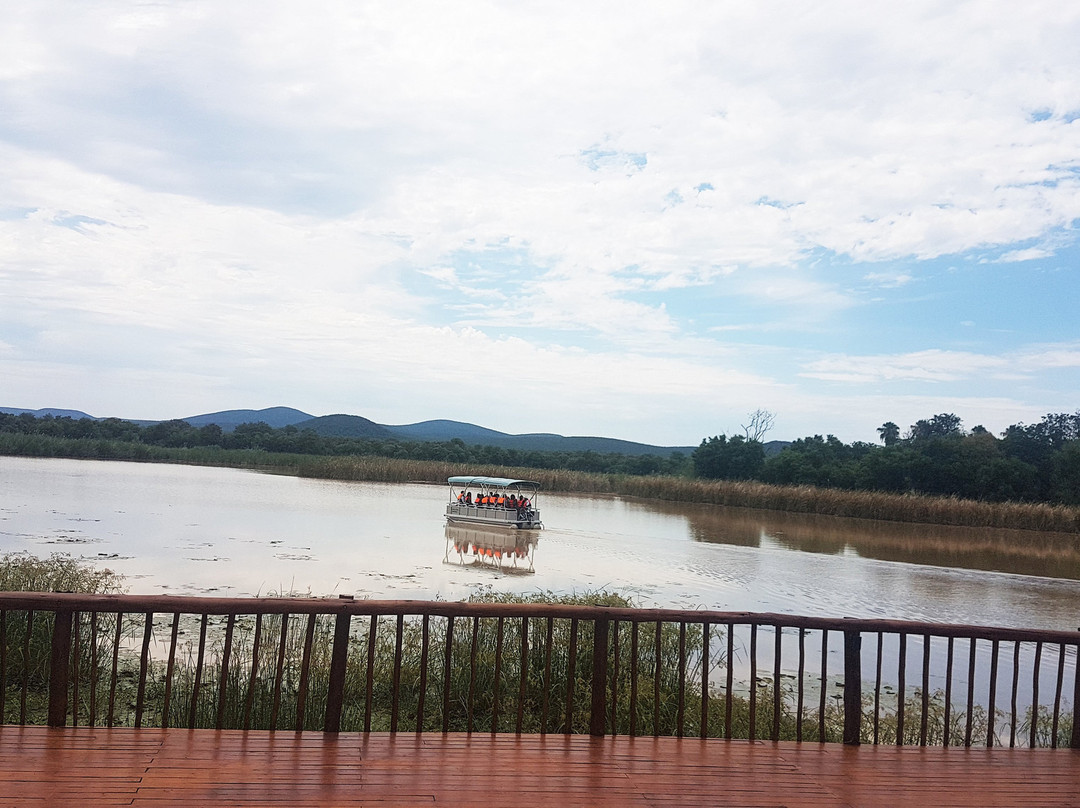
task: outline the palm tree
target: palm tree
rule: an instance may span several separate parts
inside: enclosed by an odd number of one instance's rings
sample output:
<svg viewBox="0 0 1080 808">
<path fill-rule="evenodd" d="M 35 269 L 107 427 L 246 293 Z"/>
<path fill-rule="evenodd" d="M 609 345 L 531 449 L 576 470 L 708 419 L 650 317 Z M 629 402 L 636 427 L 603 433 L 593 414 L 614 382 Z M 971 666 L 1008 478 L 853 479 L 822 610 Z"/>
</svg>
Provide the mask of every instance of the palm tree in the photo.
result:
<svg viewBox="0 0 1080 808">
<path fill-rule="evenodd" d="M 895 423 L 890 421 L 885 423 L 877 430 L 881 440 L 887 447 L 895 444 L 899 441 L 900 435 L 900 431 L 899 426 Z"/>
</svg>

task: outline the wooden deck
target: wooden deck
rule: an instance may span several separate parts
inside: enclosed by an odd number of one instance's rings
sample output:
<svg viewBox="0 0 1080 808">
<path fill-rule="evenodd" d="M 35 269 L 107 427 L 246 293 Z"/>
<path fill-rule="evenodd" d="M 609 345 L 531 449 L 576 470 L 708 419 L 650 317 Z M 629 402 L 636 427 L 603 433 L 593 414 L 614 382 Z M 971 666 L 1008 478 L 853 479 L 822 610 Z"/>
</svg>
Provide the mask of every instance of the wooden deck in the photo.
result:
<svg viewBox="0 0 1080 808">
<path fill-rule="evenodd" d="M 559 806 L 844 806 L 1074 806 L 1080 804 L 1080 753 L 1068 750 L 932 749 L 660 738 L 438 734 L 335 734 L 251 731 L 61 728 L 0 726 L 0 808 L 69 805 L 84 808 L 107 806 L 286 806 L 290 808 L 348 806 Z"/>
</svg>

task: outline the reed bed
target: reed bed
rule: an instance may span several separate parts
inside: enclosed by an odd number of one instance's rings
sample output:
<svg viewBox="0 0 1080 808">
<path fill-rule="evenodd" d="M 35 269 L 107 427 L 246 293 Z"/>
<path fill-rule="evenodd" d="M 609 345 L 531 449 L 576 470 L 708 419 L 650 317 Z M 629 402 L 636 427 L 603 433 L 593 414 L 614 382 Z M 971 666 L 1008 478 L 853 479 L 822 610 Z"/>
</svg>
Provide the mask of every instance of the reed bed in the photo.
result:
<svg viewBox="0 0 1080 808">
<path fill-rule="evenodd" d="M 39 558 L 25 552 L 0 553 L 0 591 L 34 591 L 57 592 L 94 593 L 100 594 L 121 592 L 123 577 L 107 568 L 94 567 L 70 556 L 57 553 L 44 558 Z"/>
<path fill-rule="evenodd" d="M 539 482 L 544 490 L 590 494 L 611 494 L 670 501 L 891 521 L 985 528 L 1007 528 L 1031 531 L 1080 533 L 1080 508 L 1040 503 L 991 503 L 955 498 L 818 488 L 811 486 L 780 486 L 756 482 L 703 480 L 674 477 L 612 475 L 581 472 L 491 466 L 463 468 L 460 464 L 371 457 L 305 458 L 295 467 L 299 476 L 364 481 L 445 483 L 447 477 L 464 473 L 529 479 Z"/>
<path fill-rule="evenodd" d="M 626 477 L 621 479 L 618 493 L 651 498 L 834 516 L 975 527 L 1008 528 L 1039 531 L 1080 532 L 1080 508 L 1042 503 L 991 503 L 956 498 L 819 488 L 811 486 L 780 486 L 754 482 L 689 480 L 673 478 Z"/>
<path fill-rule="evenodd" d="M 569 620 L 538 621 L 492 618 L 419 620 L 375 617 L 357 622 L 351 636 L 341 728 L 345 731 L 464 731 L 550 733 L 587 733 L 590 719 L 588 674 L 592 665 L 592 625 L 572 626 Z M 219 625 L 207 663 L 199 668 L 195 641 L 191 641 L 168 679 L 169 667 L 159 659 L 151 668 L 147 721 L 152 724 L 164 718 L 169 726 L 319 730 L 324 712 L 333 636 L 333 620 L 292 617 L 282 633 L 281 617 L 267 615 L 257 632 L 251 620 L 235 625 L 229 658 L 253 662 L 228 668 L 225 700 L 219 701 L 217 689 L 226 652 Z M 657 643 L 655 625 L 642 630 L 642 667 L 661 672 L 659 680 L 642 676 L 635 717 L 642 731 L 676 735 L 679 631 L 675 626 L 664 625 Z M 473 598 L 493 602 L 550 602 L 628 605 L 626 600 L 609 592 L 570 597 L 544 593 L 526 599 L 489 595 Z M 620 672 L 622 695 L 616 706 L 616 720 L 628 725 L 631 711 L 629 669 Z M 520 651 L 524 631 L 531 649 L 523 671 Z M 307 681 L 302 686 L 300 673 L 305 653 L 311 661 Z M 449 681 L 444 654 L 451 631 Z M 172 692 L 167 715 L 162 712 L 166 688 Z M 659 709 L 653 710 L 653 691 L 660 693 Z M 629 625 L 621 629 L 629 648 Z M 426 634 L 428 653 L 422 651 Z"/>
<path fill-rule="evenodd" d="M 806 485 L 774 485 L 752 481 L 705 480 L 671 476 L 639 476 L 490 465 L 464 467 L 461 463 L 390 458 L 364 455 L 323 456 L 203 447 L 175 449 L 96 439 L 74 439 L 0 433 L 0 454 L 171 462 L 252 469 L 326 479 L 401 483 L 406 482 L 445 483 L 446 477 L 463 474 L 512 477 L 534 480 L 550 491 L 633 496 L 661 500 L 901 522 L 1053 532 L 1080 533 L 1080 507 L 1042 503 L 996 503 L 947 497 L 824 488 Z"/>
<path fill-rule="evenodd" d="M 39 716 L 43 719 L 47 706 L 47 694 L 53 626 L 53 614 L 49 613 L 34 615 L 22 612 L 0 614 L 0 676 L 4 685 L 0 690 L 0 723 L 25 723 L 27 716 Z M 107 594 L 121 592 L 123 577 L 107 568 L 96 567 L 61 553 L 39 558 L 24 552 L 0 554 L 0 591 L 33 591 Z M 89 671 L 97 662 L 88 644 L 80 660 L 83 669 Z M 97 647 L 99 652 L 104 650 L 107 640 L 103 634 Z"/>
</svg>

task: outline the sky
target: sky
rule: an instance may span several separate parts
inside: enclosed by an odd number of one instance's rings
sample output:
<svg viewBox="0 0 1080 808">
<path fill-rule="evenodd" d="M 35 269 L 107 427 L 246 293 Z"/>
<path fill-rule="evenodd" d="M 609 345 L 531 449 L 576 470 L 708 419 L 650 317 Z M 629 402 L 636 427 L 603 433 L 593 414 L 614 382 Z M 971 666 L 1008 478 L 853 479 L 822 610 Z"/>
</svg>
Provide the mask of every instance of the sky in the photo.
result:
<svg viewBox="0 0 1080 808">
<path fill-rule="evenodd" d="M 1053 2 L 753 2 L 497 2 L 256 1 L 8 2 L 0 32 L 0 406 L 78 409 L 103 418 L 168 419 L 228 409 L 292 406 L 314 415 L 350 413 L 393 425 L 447 417 L 507 432 L 605 436 L 669 446 L 696 445 L 707 436 L 740 434 L 755 409 L 776 416 L 769 440 L 833 434 L 845 442 L 878 440 L 877 427 L 948 412 L 995 432 L 1080 405 L 1080 4 Z"/>
</svg>

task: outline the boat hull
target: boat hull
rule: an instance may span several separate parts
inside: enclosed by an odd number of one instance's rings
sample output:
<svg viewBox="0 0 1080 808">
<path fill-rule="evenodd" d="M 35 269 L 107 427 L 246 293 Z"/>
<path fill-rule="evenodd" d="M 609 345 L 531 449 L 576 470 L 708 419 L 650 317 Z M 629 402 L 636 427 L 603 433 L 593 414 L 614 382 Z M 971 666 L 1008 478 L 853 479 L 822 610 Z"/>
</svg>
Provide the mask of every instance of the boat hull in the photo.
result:
<svg viewBox="0 0 1080 808">
<path fill-rule="evenodd" d="M 480 507 L 452 503 L 447 505 L 446 514 L 447 523 L 482 525 L 492 527 L 503 527 L 513 529 L 540 529 L 544 527 L 538 510 L 532 509 L 524 513 L 510 509 L 502 508 Z"/>
</svg>

